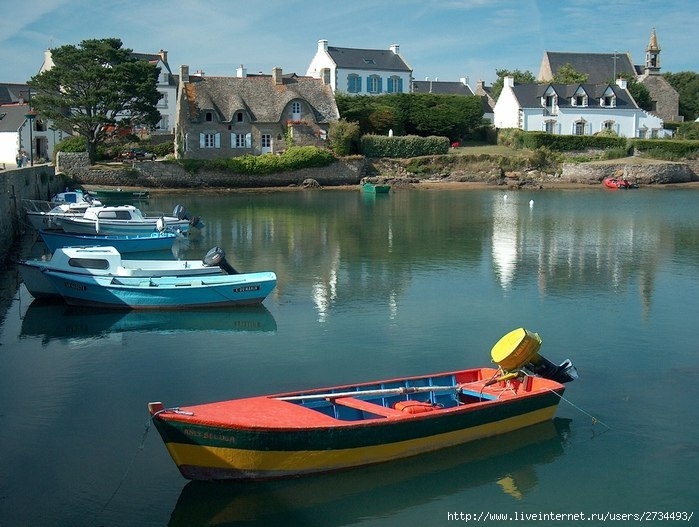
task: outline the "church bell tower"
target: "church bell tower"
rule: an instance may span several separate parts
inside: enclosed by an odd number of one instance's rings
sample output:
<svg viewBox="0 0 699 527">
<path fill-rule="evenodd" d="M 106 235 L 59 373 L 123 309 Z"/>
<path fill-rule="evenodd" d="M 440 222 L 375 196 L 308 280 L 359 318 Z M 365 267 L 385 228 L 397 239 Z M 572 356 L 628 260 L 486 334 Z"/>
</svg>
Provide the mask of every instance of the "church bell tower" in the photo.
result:
<svg viewBox="0 0 699 527">
<path fill-rule="evenodd" d="M 653 28 L 648 46 L 647 45 L 646 51 L 645 74 L 649 75 L 652 74 L 659 74 L 660 66 L 660 60 L 659 55 L 661 50 L 658 44 L 655 28 Z"/>
</svg>

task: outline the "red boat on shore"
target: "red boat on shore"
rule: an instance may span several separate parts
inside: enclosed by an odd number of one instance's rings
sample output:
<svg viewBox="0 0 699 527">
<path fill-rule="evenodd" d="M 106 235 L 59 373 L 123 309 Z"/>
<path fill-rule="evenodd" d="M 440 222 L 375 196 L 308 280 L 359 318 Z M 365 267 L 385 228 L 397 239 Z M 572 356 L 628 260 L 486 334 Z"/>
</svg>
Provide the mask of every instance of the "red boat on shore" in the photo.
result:
<svg viewBox="0 0 699 527">
<path fill-rule="evenodd" d="M 632 183 L 625 178 L 616 178 L 608 177 L 603 180 L 605 187 L 612 189 L 627 189 L 638 188 L 638 184 L 635 182 Z"/>
<path fill-rule="evenodd" d="M 177 467 L 185 478 L 199 480 L 237 479 L 242 480 L 269 479 L 332 471 L 404 458 L 515 430 L 552 419 L 564 390 L 563 383 L 578 378 L 575 369 L 568 359 L 558 367 L 537 354 L 541 341 L 537 334 L 520 328 L 505 335 L 493 348 L 490 355 L 500 368 L 478 368 L 289 393 L 244 398 L 191 406 L 166 407 L 160 402 L 151 402 L 148 406 L 153 421 Z"/>
</svg>

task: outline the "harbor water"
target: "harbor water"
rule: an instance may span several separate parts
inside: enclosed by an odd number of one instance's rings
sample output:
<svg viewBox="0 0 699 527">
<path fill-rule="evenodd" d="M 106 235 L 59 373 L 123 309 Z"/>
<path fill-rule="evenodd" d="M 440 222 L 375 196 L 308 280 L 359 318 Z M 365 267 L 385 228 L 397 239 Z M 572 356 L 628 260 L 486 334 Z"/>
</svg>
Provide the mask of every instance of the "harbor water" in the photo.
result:
<svg viewBox="0 0 699 527">
<path fill-rule="evenodd" d="M 609 191 L 599 188 L 580 190 L 393 190 L 385 196 L 346 190 L 164 194 L 151 197 L 141 208 L 169 212 L 180 202 L 206 225 L 162 257 L 200 259 L 211 247 L 220 246 L 238 271 L 275 271 L 279 285 L 259 308 L 141 313 L 78 309 L 34 302 L 12 268 L 3 269 L 0 336 L 0 526 L 364 526 L 480 524 L 631 525 L 640 516 L 644 525 L 699 525 L 699 418 L 699 348 L 696 331 L 699 308 L 699 190 L 664 188 Z M 490 365 L 490 349 L 504 334 L 522 326 L 542 337 L 541 355 L 556 363 L 571 358 L 580 378 L 569 384 L 554 420 L 517 432 L 410 459 L 343 472 L 284 481 L 239 484 L 190 482 L 182 478 L 147 416 L 148 401 L 177 406 L 262 394 Z M 22 256 L 38 256 L 46 250 L 27 233 Z"/>
</svg>

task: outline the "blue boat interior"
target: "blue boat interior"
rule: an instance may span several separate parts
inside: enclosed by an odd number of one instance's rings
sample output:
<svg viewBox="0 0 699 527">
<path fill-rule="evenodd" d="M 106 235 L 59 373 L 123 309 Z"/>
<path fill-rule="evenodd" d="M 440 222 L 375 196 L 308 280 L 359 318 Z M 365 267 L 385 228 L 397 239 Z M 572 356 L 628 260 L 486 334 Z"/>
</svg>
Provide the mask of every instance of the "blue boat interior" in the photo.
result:
<svg viewBox="0 0 699 527">
<path fill-rule="evenodd" d="M 470 390 L 460 385 L 464 380 L 457 380 L 455 374 L 409 379 L 358 386 L 354 388 L 343 387 L 328 391 L 327 397 L 319 398 L 311 392 L 308 398 L 294 401 L 295 403 L 342 421 L 356 421 L 385 418 L 401 415 L 405 415 L 399 404 L 409 401 L 422 403 L 420 412 L 428 412 L 445 408 L 451 408 L 496 399 L 492 394 L 484 394 L 477 390 Z M 417 387 L 419 391 L 411 393 L 397 393 L 402 389 L 411 389 Z M 356 395 L 347 393 L 356 391 Z M 339 397 L 332 397 L 335 392 Z"/>
</svg>

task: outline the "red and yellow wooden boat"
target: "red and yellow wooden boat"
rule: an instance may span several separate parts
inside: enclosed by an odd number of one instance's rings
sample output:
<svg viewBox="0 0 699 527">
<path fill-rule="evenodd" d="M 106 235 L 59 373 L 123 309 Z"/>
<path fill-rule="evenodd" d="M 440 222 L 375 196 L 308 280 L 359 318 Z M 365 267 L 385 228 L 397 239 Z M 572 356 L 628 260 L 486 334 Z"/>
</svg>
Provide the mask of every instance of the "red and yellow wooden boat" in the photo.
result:
<svg viewBox="0 0 699 527">
<path fill-rule="evenodd" d="M 562 383 L 577 377 L 570 360 L 556 367 L 537 353 L 541 342 L 537 334 L 521 328 L 507 334 L 496 344 L 491 353 L 499 368 L 478 368 L 297 392 L 253 397 L 168 409 L 160 401 L 148 404 L 153 421 L 174 461 L 185 478 L 199 480 L 238 479 L 269 479 L 332 471 L 393 460 L 428 452 L 507 432 L 552 419 L 564 390 Z"/>
</svg>

